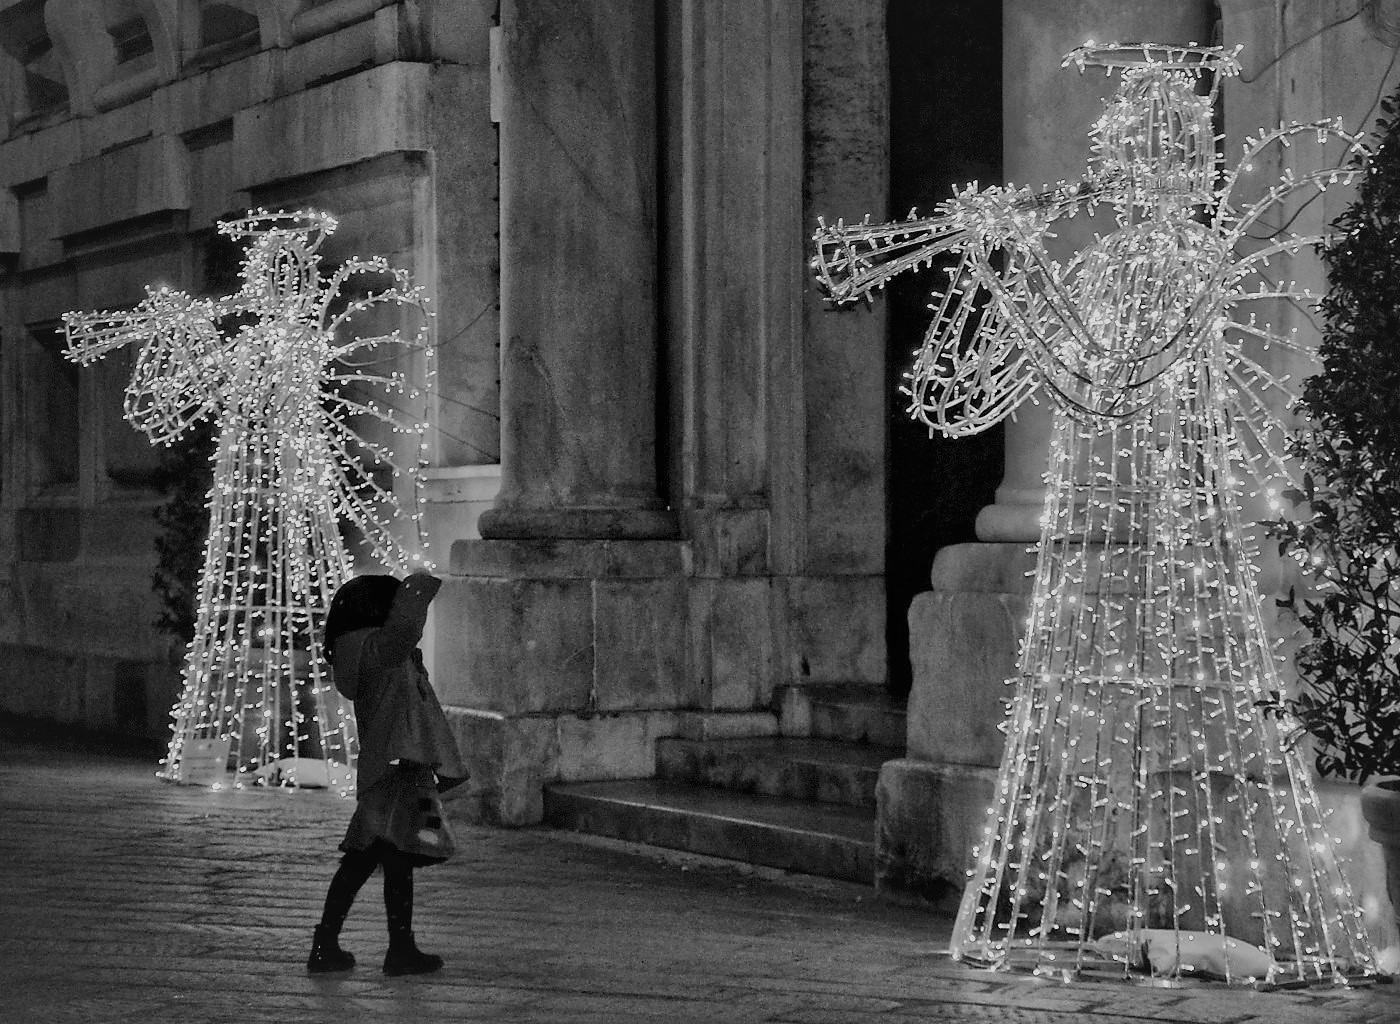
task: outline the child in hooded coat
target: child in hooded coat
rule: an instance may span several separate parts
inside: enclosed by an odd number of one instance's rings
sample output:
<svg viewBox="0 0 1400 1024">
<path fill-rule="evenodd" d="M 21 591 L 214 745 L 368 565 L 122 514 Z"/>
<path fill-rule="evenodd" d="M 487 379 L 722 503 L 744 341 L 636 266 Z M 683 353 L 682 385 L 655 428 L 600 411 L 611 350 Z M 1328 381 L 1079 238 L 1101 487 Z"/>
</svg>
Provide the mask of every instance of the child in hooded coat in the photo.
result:
<svg viewBox="0 0 1400 1024">
<path fill-rule="evenodd" d="M 421 570 L 400 581 L 389 575 L 368 575 L 351 579 L 337 591 L 327 617 L 325 643 L 337 689 L 354 703 L 359 739 L 355 812 L 339 848 L 345 853 L 330 885 L 307 966 L 312 973 L 350 970 L 355 957 L 339 947 L 339 933 L 358 892 L 377 867 L 382 868 L 389 944 L 382 969 L 389 975 L 428 973 L 442 968 L 442 958 L 418 950 L 412 928 L 413 868 L 446 860 L 453 852 L 452 840 L 444 822 L 438 793 L 464 782 L 468 775 L 428 677 L 419 647 L 429 606 L 442 581 Z"/>
</svg>

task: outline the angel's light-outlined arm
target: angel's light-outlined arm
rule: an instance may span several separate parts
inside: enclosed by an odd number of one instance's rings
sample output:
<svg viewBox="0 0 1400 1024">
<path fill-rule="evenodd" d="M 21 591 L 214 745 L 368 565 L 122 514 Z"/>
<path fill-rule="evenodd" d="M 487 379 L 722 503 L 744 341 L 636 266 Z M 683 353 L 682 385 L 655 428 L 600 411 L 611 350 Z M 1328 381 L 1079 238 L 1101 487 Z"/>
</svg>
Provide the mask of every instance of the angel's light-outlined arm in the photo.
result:
<svg viewBox="0 0 1400 1024">
<path fill-rule="evenodd" d="M 911 215 L 910 219 L 892 224 L 874 225 L 867 220 L 851 226 L 839 221 L 831 227 L 821 220 L 813 238 L 817 254 L 810 263 L 818 284 L 827 298 L 835 305 L 849 304 L 872 295 L 900 273 L 928 266 L 941 254 L 955 250 L 968 241 L 969 229 L 954 218 L 945 216 L 915 218 Z"/>
<path fill-rule="evenodd" d="M 913 210 L 906 220 L 872 225 L 868 216 L 858 224 L 820 222 L 813 239 L 816 251 L 811 266 L 819 286 L 834 305 L 844 305 L 869 297 L 902 272 L 931 266 L 940 255 L 959 250 L 979 240 L 994 249 L 1004 237 L 1040 237 L 1054 221 L 1092 205 L 1113 194 L 1119 180 L 1116 175 L 1100 175 L 1072 183 L 1064 182 L 1039 193 L 1025 187 L 1005 186 L 980 189 L 974 182 L 937 206 L 934 215 L 919 218 Z"/>
<path fill-rule="evenodd" d="M 124 407 L 127 420 L 154 443 L 169 444 L 195 422 L 219 409 L 226 372 L 223 356 L 230 341 L 219 331 L 218 320 L 229 313 L 223 300 L 191 297 L 185 293 L 165 288 L 147 290 L 147 297 L 130 310 L 64 314 L 67 359 L 86 366 L 127 345 L 139 346 L 131 378 L 126 390 Z"/>
</svg>

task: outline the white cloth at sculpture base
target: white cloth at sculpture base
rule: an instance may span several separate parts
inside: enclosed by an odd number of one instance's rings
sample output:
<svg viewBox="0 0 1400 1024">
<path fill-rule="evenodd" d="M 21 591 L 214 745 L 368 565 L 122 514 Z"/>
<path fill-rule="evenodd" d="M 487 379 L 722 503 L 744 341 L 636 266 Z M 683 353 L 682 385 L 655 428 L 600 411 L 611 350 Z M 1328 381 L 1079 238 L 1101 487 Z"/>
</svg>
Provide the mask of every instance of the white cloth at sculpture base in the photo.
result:
<svg viewBox="0 0 1400 1024">
<path fill-rule="evenodd" d="M 1105 956 L 1134 968 L 1147 970 L 1156 976 L 1207 976 L 1232 979 L 1253 978 L 1262 981 L 1269 979 L 1272 962 L 1262 948 L 1220 934 L 1201 931 L 1162 929 L 1144 929 L 1133 936 L 1121 931 L 1105 935 L 1096 941 L 1095 946 Z"/>
</svg>

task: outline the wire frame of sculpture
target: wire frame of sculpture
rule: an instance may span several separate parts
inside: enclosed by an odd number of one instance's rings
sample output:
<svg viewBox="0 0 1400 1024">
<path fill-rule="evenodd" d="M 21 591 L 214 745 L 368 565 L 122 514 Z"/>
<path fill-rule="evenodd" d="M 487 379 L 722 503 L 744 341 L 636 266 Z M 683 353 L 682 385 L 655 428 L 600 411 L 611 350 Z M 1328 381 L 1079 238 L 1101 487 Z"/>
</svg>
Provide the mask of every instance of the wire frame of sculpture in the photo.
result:
<svg viewBox="0 0 1400 1024">
<path fill-rule="evenodd" d="M 352 575 L 353 563 L 340 532 L 343 523 L 359 531 L 376 561 L 401 572 L 424 557 L 417 483 L 423 460 L 423 393 L 409 378 L 432 375 L 423 296 L 383 258 L 352 258 L 324 276 L 318 249 L 337 224 L 328 214 L 306 211 L 255 214 L 218 225 L 222 235 L 248 240 L 239 292 L 222 298 L 195 298 L 167 288 L 152 289 L 132 311 L 66 314 L 69 358 L 86 365 L 127 344 L 140 348 L 124 401 L 127 420 L 156 444 L 170 444 L 199 420 L 212 420 L 217 436 L 209 505 L 210 525 L 198 589 L 195 634 L 187 653 L 183 692 L 173 711 L 173 735 L 159 775 L 172 781 L 221 784 L 232 767 L 234 786 L 250 779 L 284 785 L 324 785 L 345 794 L 352 786 L 356 743 L 354 720 L 332 685 L 320 642 L 324 616 L 335 589 Z M 355 338 L 361 321 L 397 323 L 407 315 L 414 327 Z M 400 498 L 385 477 L 401 469 L 412 478 L 413 499 Z M 394 450 L 410 444 L 413 455 L 400 458 Z"/>
<path fill-rule="evenodd" d="M 912 414 L 949 435 L 971 434 L 997 423 L 1034 394 L 1047 395 L 1055 410 L 1038 562 L 995 797 L 955 925 L 952 954 L 968 962 L 1068 976 L 1086 972 L 1218 975 L 1231 982 L 1339 981 L 1375 973 L 1374 956 L 1324 826 L 1313 782 L 1278 711 L 1279 670 L 1261 613 L 1253 551 L 1241 518 L 1248 482 L 1273 487 L 1290 472 L 1283 455 L 1289 387 L 1255 358 L 1259 349 L 1299 347 L 1258 318 L 1271 300 L 1307 297 L 1266 277 L 1270 259 L 1307 250 L 1319 239 L 1283 231 L 1243 254 L 1248 232 L 1266 213 L 1352 175 L 1342 168 L 1285 178 L 1254 203 L 1235 207 L 1240 170 L 1305 132 L 1356 153 L 1360 145 L 1334 122 L 1287 125 L 1248 141 L 1241 165 L 1221 174 L 1211 110 L 1220 79 L 1238 72 L 1235 55 L 1216 48 L 1113 44 L 1076 50 L 1065 62 L 1118 70 L 1121 83 L 1091 132 L 1094 159 L 1084 179 L 1037 191 L 1014 187 L 960 189 L 931 216 L 888 224 L 820 225 L 814 269 L 834 302 L 867 298 L 898 272 L 943 261 L 951 281 L 932 304 L 936 314 L 907 381 Z M 1050 259 L 1043 242 L 1054 222 L 1102 204 L 1112 207 L 1111 229 L 1063 265 Z M 1209 93 L 1197 95 L 1197 77 L 1213 71 Z M 1208 965 L 1192 951 L 1221 950 Z"/>
</svg>

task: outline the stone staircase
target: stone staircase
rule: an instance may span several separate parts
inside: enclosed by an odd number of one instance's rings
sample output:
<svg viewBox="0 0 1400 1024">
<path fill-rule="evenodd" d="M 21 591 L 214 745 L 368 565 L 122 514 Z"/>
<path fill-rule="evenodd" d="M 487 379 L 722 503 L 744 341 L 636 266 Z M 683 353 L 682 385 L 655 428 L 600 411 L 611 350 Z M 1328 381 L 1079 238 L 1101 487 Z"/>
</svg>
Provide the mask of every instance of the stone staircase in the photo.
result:
<svg viewBox="0 0 1400 1024">
<path fill-rule="evenodd" d="M 642 843 L 867 884 L 874 880 L 875 791 L 881 763 L 903 756 L 905 745 L 905 707 L 881 690 L 857 685 L 787 686 L 779 695 L 780 713 L 733 716 L 693 715 L 683 721 L 682 736 L 657 741 L 655 779 L 551 785 L 544 793 L 545 821 L 555 826 Z M 722 735 L 737 728 L 746 735 Z"/>
</svg>

